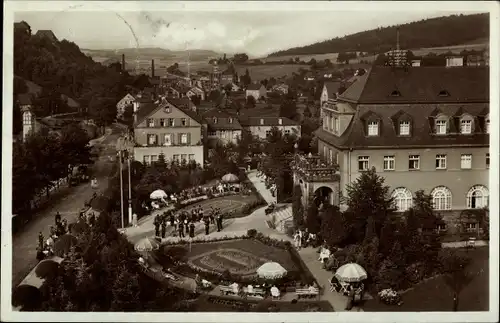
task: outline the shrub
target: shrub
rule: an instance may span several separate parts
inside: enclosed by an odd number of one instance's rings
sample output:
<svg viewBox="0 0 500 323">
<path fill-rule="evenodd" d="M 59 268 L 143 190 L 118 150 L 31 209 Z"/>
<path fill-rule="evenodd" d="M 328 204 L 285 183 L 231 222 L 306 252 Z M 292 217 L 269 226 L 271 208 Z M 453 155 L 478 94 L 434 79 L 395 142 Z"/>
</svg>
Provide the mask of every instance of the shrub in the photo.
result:
<svg viewBox="0 0 500 323">
<path fill-rule="evenodd" d="M 12 294 L 12 305 L 16 306 L 16 307 L 20 306 L 22 311 L 34 311 L 38 309 L 41 305 L 42 297 L 40 290 L 34 286 L 30 285 L 23 284 L 15 288 Z"/>
<path fill-rule="evenodd" d="M 378 295 L 380 301 L 386 304 L 391 305 L 395 305 L 400 303 L 401 301 L 401 295 L 396 291 L 392 289 L 388 288 L 389 289 L 384 289 L 379 292 Z"/>
<path fill-rule="evenodd" d="M 417 262 L 408 266 L 405 270 L 405 276 L 408 281 L 412 284 L 415 284 L 423 280 L 426 275 L 426 266 L 425 264 L 421 262 Z"/>
<path fill-rule="evenodd" d="M 57 275 L 57 271 L 59 267 L 58 263 L 52 260 L 43 260 L 36 266 L 35 271 L 36 276 L 42 279 L 45 279 Z"/>
<path fill-rule="evenodd" d="M 170 246 L 172 247 L 165 248 L 164 251 L 165 254 L 171 257 L 174 262 L 176 262 L 185 261 L 186 259 L 187 252 L 188 252 L 186 247 L 184 246 Z"/>
<path fill-rule="evenodd" d="M 401 288 L 404 278 L 404 273 L 398 268 L 396 266 L 392 261 L 385 259 L 381 264 L 376 276 L 375 281 L 375 286 L 377 291 L 382 291 L 380 290 L 391 288 L 397 290 Z"/>
<path fill-rule="evenodd" d="M 257 234 L 257 230 L 255 229 L 250 229 L 247 231 L 247 235 L 251 238 L 254 238 Z"/>
</svg>

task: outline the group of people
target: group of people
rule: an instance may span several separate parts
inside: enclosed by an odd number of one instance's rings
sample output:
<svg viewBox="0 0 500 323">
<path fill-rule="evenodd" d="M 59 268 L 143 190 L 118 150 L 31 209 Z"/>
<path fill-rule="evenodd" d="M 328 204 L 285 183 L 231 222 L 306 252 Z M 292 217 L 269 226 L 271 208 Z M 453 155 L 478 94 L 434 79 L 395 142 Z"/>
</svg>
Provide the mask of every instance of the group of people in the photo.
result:
<svg viewBox="0 0 500 323">
<path fill-rule="evenodd" d="M 55 252 L 53 250 L 54 244 L 58 237 L 62 236 L 68 232 L 68 225 L 67 220 L 62 218 L 58 211 L 55 216 L 55 226 L 50 226 L 50 235 L 46 241 L 43 234 L 40 230 L 38 237 L 37 259 L 41 260 L 42 259 L 49 255 L 51 255 Z"/>
<path fill-rule="evenodd" d="M 315 242 L 317 238 L 317 235 L 308 231 L 307 227 L 304 232 L 302 229 L 298 229 L 294 234 L 293 236 L 295 247 L 300 250 L 302 247 L 306 247 Z"/>
<path fill-rule="evenodd" d="M 204 210 L 201 205 L 192 208 L 190 213 L 185 210 L 181 211 L 176 214 L 174 210 L 168 210 L 161 214 L 156 215 L 154 220 L 155 232 L 155 236 L 165 238 L 167 229 L 167 224 L 174 228 L 174 232 L 177 230 L 179 237 L 183 238 L 189 234 L 189 237 L 194 238 L 195 234 L 195 222 L 203 222 L 205 225 L 205 234 L 209 235 L 210 224 L 216 224 L 218 232 L 222 231 L 223 215 L 219 208 L 212 208 L 208 214 L 204 214 Z"/>
</svg>

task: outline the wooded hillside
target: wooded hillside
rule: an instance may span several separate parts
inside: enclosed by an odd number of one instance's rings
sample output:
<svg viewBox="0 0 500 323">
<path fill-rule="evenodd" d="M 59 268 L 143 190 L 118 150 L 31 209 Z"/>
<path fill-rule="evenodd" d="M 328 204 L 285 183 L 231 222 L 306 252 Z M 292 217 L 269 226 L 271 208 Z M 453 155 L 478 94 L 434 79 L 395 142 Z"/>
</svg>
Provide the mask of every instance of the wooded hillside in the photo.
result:
<svg viewBox="0 0 500 323">
<path fill-rule="evenodd" d="M 484 14 L 464 15 L 455 15 L 423 20 L 401 25 L 399 25 L 400 35 L 400 48 L 407 49 L 448 46 L 465 44 L 480 39 L 487 39 L 489 36 L 489 13 Z M 361 32 L 316 43 L 306 46 L 293 48 L 273 53 L 268 57 L 290 55 L 305 55 L 358 51 L 367 52 L 371 54 L 383 53 L 396 47 L 396 30 L 398 26 L 390 26 Z"/>
</svg>

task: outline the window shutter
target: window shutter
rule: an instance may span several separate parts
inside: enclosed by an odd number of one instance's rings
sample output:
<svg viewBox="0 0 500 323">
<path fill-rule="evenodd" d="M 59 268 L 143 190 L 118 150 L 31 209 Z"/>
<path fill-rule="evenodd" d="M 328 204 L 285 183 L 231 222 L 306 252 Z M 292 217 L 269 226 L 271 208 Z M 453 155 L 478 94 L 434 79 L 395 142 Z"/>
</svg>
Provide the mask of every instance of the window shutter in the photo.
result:
<svg viewBox="0 0 500 323">
<path fill-rule="evenodd" d="M 182 134 L 180 132 L 178 135 L 178 143 L 179 145 L 182 144 L 181 138 Z"/>
<path fill-rule="evenodd" d="M 155 135 L 155 143 L 157 146 L 159 142 L 158 135 Z"/>
<path fill-rule="evenodd" d="M 191 133 L 187 133 L 187 144 L 190 145 L 191 145 Z"/>
</svg>

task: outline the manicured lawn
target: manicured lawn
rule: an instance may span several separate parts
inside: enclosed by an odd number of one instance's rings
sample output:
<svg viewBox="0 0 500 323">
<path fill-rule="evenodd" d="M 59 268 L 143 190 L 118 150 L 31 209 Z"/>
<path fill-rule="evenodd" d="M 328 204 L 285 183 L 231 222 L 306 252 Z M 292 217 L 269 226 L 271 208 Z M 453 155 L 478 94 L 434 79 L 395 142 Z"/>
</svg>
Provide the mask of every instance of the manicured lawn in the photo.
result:
<svg viewBox="0 0 500 323">
<path fill-rule="evenodd" d="M 188 212 L 191 212 L 191 209 L 201 206 L 205 214 L 209 214 L 212 208 L 219 208 L 223 214 L 227 213 L 230 215 L 225 218 L 232 218 L 244 216 L 249 215 L 243 212 L 246 205 L 256 204 L 259 200 L 257 196 L 253 193 L 247 196 L 239 195 L 233 195 L 222 197 L 214 198 L 207 200 L 202 201 L 188 206 L 182 209 Z"/>
<path fill-rule="evenodd" d="M 195 310 L 201 312 L 229 312 L 240 311 L 246 307 L 249 312 L 256 312 L 269 307 L 275 307 L 277 312 L 305 312 L 311 309 L 321 312 L 332 312 L 334 311 L 331 305 L 328 301 L 300 301 L 294 304 L 290 302 L 252 301 L 235 300 L 234 298 L 209 296 L 202 296 L 196 301 Z"/>
<path fill-rule="evenodd" d="M 221 273 L 227 269 L 232 273 L 243 275 L 254 275 L 257 268 L 266 262 L 271 261 L 277 262 L 289 272 L 300 270 L 291 257 L 289 252 L 285 250 L 263 244 L 259 241 L 251 239 L 244 239 L 240 240 L 232 240 L 217 242 L 192 244 L 191 249 L 187 255 L 189 262 L 204 269 L 217 271 Z"/>
<path fill-rule="evenodd" d="M 452 311 L 453 299 L 452 293 L 442 277 L 436 277 L 436 278 L 423 282 L 417 285 L 411 290 L 402 295 L 403 305 L 399 306 L 388 306 L 383 304 L 376 299 L 366 301 L 362 308 L 366 311 Z M 489 311 L 489 247 L 478 247 L 478 248 L 468 250 L 462 249 L 460 251 L 468 254 L 472 261 L 468 268 L 469 273 L 473 276 L 473 280 L 462 290 L 459 300 L 459 311 Z"/>
</svg>

